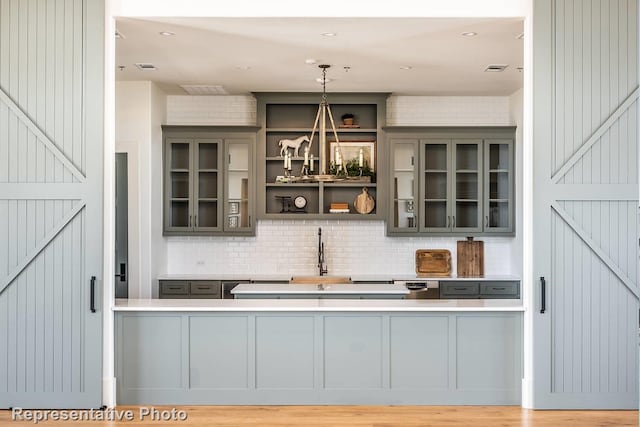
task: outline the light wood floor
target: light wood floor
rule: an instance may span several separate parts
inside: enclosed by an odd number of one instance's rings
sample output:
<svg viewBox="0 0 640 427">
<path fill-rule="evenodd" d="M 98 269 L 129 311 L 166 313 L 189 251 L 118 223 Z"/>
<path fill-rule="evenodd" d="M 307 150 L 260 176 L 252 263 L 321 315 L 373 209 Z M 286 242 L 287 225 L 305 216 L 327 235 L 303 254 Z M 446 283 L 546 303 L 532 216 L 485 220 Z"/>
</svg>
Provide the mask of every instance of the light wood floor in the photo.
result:
<svg viewBox="0 0 640 427">
<path fill-rule="evenodd" d="M 508 427 L 512 426 L 577 427 L 608 426 L 615 427 L 638 426 L 638 411 L 532 411 L 514 407 L 489 406 L 485 407 L 463 406 L 182 406 L 177 408 L 186 412 L 189 418 L 184 422 L 175 422 L 178 426 L 203 427 L 207 426 L 241 427 L 250 426 L 271 427 L 292 426 L 334 427 L 345 426 L 374 427 L 429 427 L 475 426 Z M 136 418 L 135 422 L 41 422 L 36 425 L 51 426 L 121 426 L 134 425 L 139 427 L 168 425 L 166 422 L 154 422 L 147 418 L 142 422 L 138 420 L 140 407 L 118 407 L 117 410 L 133 410 Z M 0 411 L 0 426 L 35 424 L 31 422 L 16 423 L 11 421 L 11 411 Z M 171 406 L 154 406 L 158 410 L 172 410 Z"/>
</svg>

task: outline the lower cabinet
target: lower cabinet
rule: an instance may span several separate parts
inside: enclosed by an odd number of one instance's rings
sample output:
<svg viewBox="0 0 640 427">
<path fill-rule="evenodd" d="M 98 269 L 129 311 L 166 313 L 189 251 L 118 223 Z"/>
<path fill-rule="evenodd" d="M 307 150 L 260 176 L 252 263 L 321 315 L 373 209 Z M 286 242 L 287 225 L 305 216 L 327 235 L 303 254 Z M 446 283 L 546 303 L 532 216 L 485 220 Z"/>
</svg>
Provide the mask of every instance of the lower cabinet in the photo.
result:
<svg viewBox="0 0 640 427">
<path fill-rule="evenodd" d="M 206 281 L 202 280 L 192 281 L 160 280 L 159 285 L 159 299 L 187 299 L 191 298 L 208 299 L 216 299 L 221 298 L 221 281 Z"/>
<path fill-rule="evenodd" d="M 117 404 L 208 404 L 219 405 L 351 404 L 514 405 L 521 404 L 521 382 L 523 371 L 522 313 L 502 311 L 464 312 L 274 312 L 270 311 L 142 312 L 116 312 L 116 350 Z"/>
<path fill-rule="evenodd" d="M 464 281 L 439 281 L 440 298 L 445 299 L 520 299 L 520 281 L 472 281 L 466 280 Z"/>
</svg>

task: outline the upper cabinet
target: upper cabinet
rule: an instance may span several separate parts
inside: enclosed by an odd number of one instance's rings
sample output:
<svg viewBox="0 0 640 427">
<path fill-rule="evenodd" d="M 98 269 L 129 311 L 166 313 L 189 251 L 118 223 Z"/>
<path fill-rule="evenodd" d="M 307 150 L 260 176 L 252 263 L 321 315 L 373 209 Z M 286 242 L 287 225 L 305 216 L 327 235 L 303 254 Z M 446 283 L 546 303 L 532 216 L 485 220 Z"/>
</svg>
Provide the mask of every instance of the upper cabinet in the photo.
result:
<svg viewBox="0 0 640 427">
<path fill-rule="evenodd" d="M 513 147 L 514 129 L 510 128 L 430 130 L 413 128 L 409 129 L 388 129 L 390 162 L 391 192 L 387 229 L 389 235 L 412 235 L 419 234 L 442 235 L 478 235 L 489 233 L 500 235 L 514 235 L 514 152 Z"/>
<path fill-rule="evenodd" d="M 320 93 L 302 94 L 255 93 L 258 103 L 258 124 L 261 128 L 258 133 L 257 152 L 257 195 L 257 214 L 259 218 L 270 219 L 296 218 L 305 219 L 385 219 L 387 186 L 379 184 L 386 181 L 387 159 L 379 157 L 384 151 L 384 135 L 382 129 L 386 112 L 386 94 L 327 94 L 332 117 L 325 116 L 326 128 L 326 150 L 321 156 L 319 134 L 322 119 L 319 106 L 322 97 Z M 342 167 L 348 166 L 347 174 L 339 179 L 318 180 L 312 179 L 302 180 L 306 148 L 307 175 L 312 177 L 322 172 L 321 158 L 325 157 L 325 174 L 333 174 L 337 157 L 336 148 L 341 158 Z M 360 178 L 359 162 L 362 153 L 363 174 Z M 286 152 L 291 155 L 290 166 L 286 166 Z M 309 140 L 315 122 L 317 126 L 313 139 Z M 353 122 L 345 120 L 351 115 Z M 332 130 L 332 120 L 337 133 Z"/>
<path fill-rule="evenodd" d="M 164 149 L 164 235 L 255 235 L 254 206 L 255 194 L 253 173 L 255 169 L 254 154 L 256 127 L 194 127 L 166 126 L 163 129 Z"/>
</svg>

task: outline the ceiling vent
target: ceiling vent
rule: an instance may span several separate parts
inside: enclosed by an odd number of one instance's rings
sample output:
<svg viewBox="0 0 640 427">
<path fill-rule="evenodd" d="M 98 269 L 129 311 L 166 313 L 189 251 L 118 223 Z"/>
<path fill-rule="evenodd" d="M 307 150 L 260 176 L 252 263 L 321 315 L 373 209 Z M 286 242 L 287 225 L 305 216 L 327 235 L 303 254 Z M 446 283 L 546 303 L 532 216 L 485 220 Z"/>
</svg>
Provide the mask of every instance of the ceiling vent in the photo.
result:
<svg viewBox="0 0 640 427">
<path fill-rule="evenodd" d="M 137 63 L 135 64 L 140 70 L 145 71 L 153 71 L 158 69 L 155 66 L 155 65 L 148 63 Z"/>
<path fill-rule="evenodd" d="M 184 90 L 190 95 L 228 95 L 227 90 L 221 85 L 179 85 Z"/>
<path fill-rule="evenodd" d="M 487 66 L 484 71 L 487 72 L 502 72 L 509 66 L 505 64 L 491 64 Z"/>
</svg>

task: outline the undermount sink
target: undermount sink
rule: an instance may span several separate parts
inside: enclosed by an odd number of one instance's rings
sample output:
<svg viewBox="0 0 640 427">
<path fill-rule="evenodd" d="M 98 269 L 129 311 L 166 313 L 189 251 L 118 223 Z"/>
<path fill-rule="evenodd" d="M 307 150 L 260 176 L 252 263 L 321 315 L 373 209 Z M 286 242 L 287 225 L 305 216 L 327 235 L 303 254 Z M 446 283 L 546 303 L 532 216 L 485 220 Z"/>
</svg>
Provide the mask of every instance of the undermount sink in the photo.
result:
<svg viewBox="0 0 640 427">
<path fill-rule="evenodd" d="M 291 278 L 289 284 L 311 284 L 322 285 L 345 284 L 352 284 L 350 277 L 338 276 L 295 276 Z M 325 290 L 328 286 L 324 286 Z"/>
</svg>

